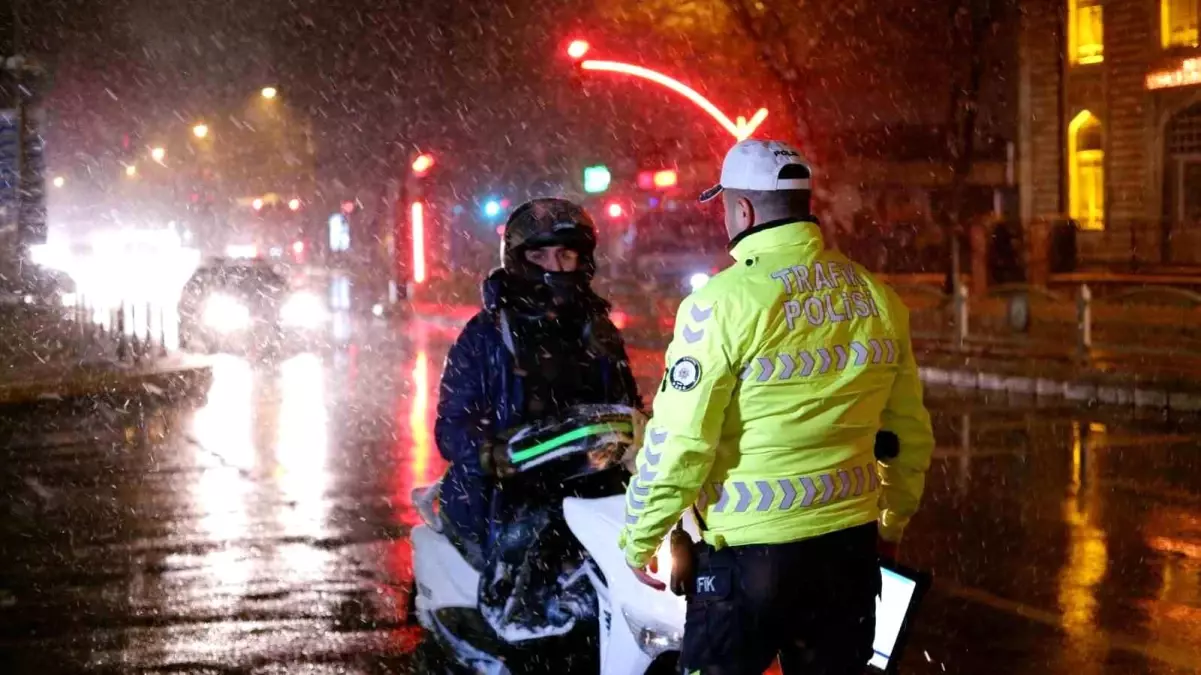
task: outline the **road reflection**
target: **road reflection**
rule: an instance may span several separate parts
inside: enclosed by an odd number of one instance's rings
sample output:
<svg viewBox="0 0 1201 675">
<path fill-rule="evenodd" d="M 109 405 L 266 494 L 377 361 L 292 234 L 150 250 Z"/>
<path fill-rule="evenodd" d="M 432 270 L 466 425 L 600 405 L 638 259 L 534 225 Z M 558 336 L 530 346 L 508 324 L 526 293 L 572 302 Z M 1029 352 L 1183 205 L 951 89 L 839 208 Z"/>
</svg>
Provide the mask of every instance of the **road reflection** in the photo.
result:
<svg viewBox="0 0 1201 675">
<path fill-rule="evenodd" d="M 220 357 L 213 362 L 213 381 L 206 405 L 196 412 L 193 421 L 195 463 L 200 473 L 190 486 L 194 513 L 199 514 L 199 536 L 205 540 L 219 543 L 218 547 L 206 554 L 200 562 L 213 584 L 232 594 L 240 592 L 251 575 L 246 551 L 227 545 L 247 537 L 249 532 L 249 497 L 253 487 L 249 477 L 254 468 L 254 374 L 249 362 L 233 357 Z"/>
<path fill-rule="evenodd" d="M 1105 577 L 1109 565 L 1106 535 L 1098 525 L 1103 502 L 1098 490 L 1097 464 L 1093 459 L 1095 449 L 1090 437 L 1083 436 L 1080 422 L 1071 422 L 1071 482 L 1062 503 L 1062 515 L 1068 530 L 1067 558 L 1060 571 L 1058 585 L 1058 600 L 1062 616 L 1062 626 L 1081 652 L 1095 648 L 1104 650 L 1105 646 L 1097 643 L 1098 615 L 1098 586 Z M 1096 431 L 1103 434 L 1103 427 Z"/>
<path fill-rule="evenodd" d="M 273 505 L 283 536 L 290 541 L 297 539 L 317 540 L 330 535 L 328 486 L 330 482 L 328 462 L 329 440 L 328 431 L 328 404 L 326 397 L 326 373 L 322 361 L 314 354 L 301 354 L 281 364 L 278 381 L 281 394 L 274 457 L 273 476 L 282 492 L 283 502 Z M 281 548 L 282 568 L 296 583 L 322 579 L 322 567 L 328 563 L 329 552 L 307 544 L 290 544 Z"/>
</svg>

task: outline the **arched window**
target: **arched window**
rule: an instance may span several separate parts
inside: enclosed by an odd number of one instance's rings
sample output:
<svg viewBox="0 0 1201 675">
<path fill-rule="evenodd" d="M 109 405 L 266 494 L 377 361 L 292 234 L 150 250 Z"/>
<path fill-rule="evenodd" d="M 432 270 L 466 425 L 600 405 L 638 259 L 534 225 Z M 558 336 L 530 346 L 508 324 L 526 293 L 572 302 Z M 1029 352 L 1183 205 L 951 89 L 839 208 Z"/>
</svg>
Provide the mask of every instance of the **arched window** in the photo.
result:
<svg viewBox="0 0 1201 675">
<path fill-rule="evenodd" d="M 1181 47 L 1194 47 L 1199 45 L 1198 16 L 1198 11 L 1201 0 L 1161 0 L 1160 4 L 1161 12 L 1161 40 L 1164 48 Z"/>
<path fill-rule="evenodd" d="M 1068 31 L 1069 35 L 1068 56 L 1071 63 L 1082 64 L 1099 63 L 1103 61 L 1103 20 L 1101 0 L 1068 0 Z"/>
<path fill-rule="evenodd" d="M 1098 230 L 1104 229 L 1104 158 L 1101 122 L 1087 110 L 1078 114 L 1070 123 L 1068 129 L 1069 203 L 1069 214 L 1083 229 Z"/>
</svg>

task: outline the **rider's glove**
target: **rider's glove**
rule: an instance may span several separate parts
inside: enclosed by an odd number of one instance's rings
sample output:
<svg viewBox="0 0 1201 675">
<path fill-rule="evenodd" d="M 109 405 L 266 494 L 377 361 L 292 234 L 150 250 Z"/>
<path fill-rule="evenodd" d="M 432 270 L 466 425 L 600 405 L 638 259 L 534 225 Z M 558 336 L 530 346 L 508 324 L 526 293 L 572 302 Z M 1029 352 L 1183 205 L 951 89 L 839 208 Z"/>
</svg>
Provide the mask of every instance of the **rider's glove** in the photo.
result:
<svg viewBox="0 0 1201 675">
<path fill-rule="evenodd" d="M 479 450 L 479 460 L 483 474 L 496 478 L 504 478 L 515 473 L 507 454 L 507 444 L 502 441 L 490 438 L 482 443 Z"/>
</svg>

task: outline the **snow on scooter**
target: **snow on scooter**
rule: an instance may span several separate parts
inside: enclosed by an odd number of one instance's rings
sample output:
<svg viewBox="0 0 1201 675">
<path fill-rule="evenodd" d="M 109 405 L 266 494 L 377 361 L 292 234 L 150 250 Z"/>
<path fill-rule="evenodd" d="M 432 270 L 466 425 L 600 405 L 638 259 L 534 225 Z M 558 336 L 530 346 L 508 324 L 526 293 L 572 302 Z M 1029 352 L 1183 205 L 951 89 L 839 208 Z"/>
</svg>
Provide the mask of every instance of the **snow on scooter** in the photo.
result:
<svg viewBox="0 0 1201 675">
<path fill-rule="evenodd" d="M 602 675 L 641 675 L 645 673 L 674 673 L 684 627 L 684 600 L 666 591 L 656 591 L 640 583 L 627 566 L 616 541 L 624 519 L 624 493 L 629 474 L 627 459 L 639 433 L 639 414 L 628 406 L 590 405 L 573 408 L 565 419 L 540 422 L 517 429 L 498 453 L 504 499 L 542 504 L 535 536 L 518 537 L 519 561 L 502 569 L 476 570 L 448 537 L 436 507 L 439 484 L 415 489 L 412 499 L 424 523 L 412 531 L 415 592 L 413 606 L 419 623 L 428 631 L 426 647 L 436 646 L 448 669 L 496 675 L 527 671 L 540 665 L 552 672 L 596 672 Z M 665 546 L 660 552 L 657 577 L 667 582 L 670 576 L 670 555 Z M 512 592 L 496 594 L 493 583 L 481 585 L 481 574 L 488 579 L 503 579 L 501 586 Z M 696 524 L 686 517 L 684 528 L 697 538 Z M 560 657 L 570 660 L 566 670 Z"/>
</svg>

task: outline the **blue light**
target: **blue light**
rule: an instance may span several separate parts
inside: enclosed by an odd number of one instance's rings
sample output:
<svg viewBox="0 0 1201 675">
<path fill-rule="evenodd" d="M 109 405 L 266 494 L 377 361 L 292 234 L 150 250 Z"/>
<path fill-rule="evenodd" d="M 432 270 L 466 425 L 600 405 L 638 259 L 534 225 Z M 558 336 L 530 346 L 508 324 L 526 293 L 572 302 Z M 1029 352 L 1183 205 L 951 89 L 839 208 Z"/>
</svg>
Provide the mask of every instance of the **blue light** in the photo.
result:
<svg viewBox="0 0 1201 675">
<path fill-rule="evenodd" d="M 495 217 L 500 214 L 501 208 L 502 208 L 500 202 L 496 200 L 489 200 L 484 205 L 484 214 L 490 218 Z"/>
<path fill-rule="evenodd" d="M 659 206 L 659 199 L 655 197 L 649 199 L 649 208 L 655 208 Z"/>
</svg>

